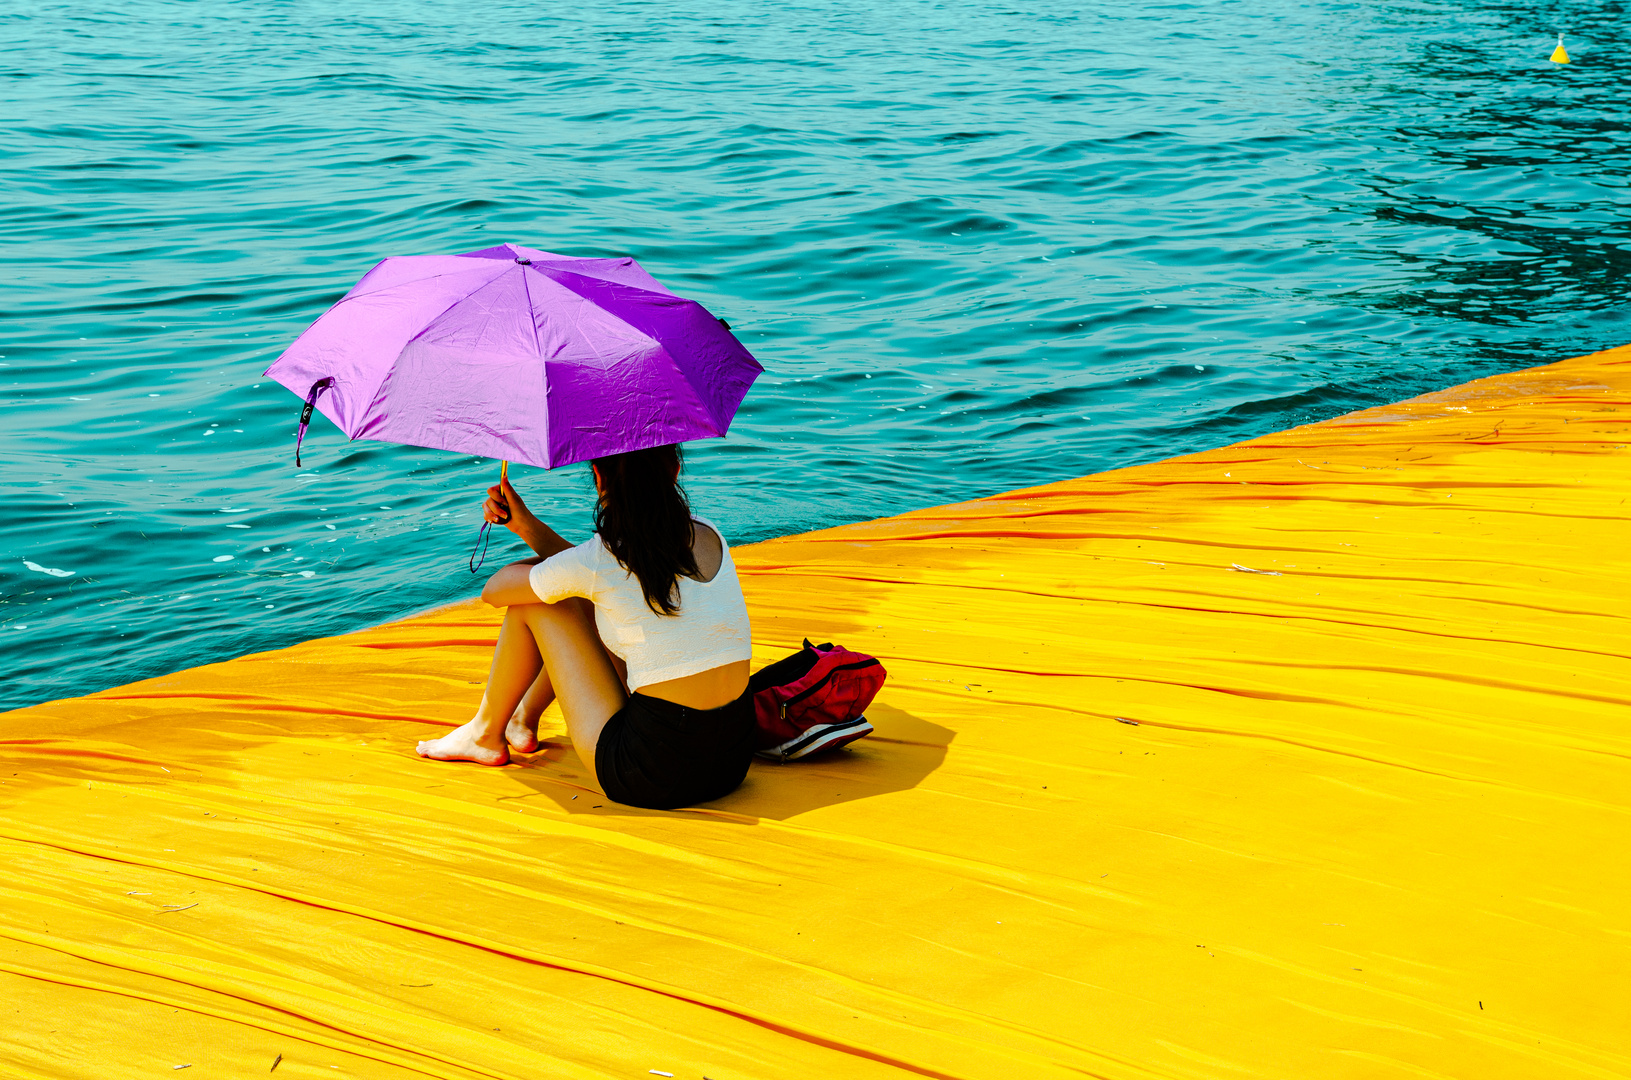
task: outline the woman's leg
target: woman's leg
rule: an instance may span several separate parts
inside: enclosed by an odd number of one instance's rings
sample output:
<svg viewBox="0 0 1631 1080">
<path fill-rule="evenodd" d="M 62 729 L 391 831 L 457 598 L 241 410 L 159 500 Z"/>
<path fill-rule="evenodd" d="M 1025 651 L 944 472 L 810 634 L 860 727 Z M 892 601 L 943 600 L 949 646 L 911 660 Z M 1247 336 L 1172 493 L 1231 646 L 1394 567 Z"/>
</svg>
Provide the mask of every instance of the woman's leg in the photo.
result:
<svg viewBox="0 0 1631 1080">
<path fill-rule="evenodd" d="M 628 695 L 620 666 L 608 652 L 595 627 L 592 605 L 585 601 L 580 604 L 526 605 L 522 614 L 543 657 L 556 698 L 560 703 L 571 740 L 592 784 L 599 788 L 595 759 L 599 736 L 607 721 L 625 705 Z"/>
<path fill-rule="evenodd" d="M 442 760 L 467 760 L 497 766 L 509 761 L 505 730 L 524 698 L 542 692 L 540 673 L 547 679 L 548 695 L 560 699 L 570 735 L 586 769 L 594 776 L 594 753 L 602 726 L 628 699 L 623 679 L 596 632 L 590 603 L 573 598 L 556 604 L 517 605 L 508 608 L 499 636 L 486 693 L 472 720 L 442 738 L 419 743 L 419 754 Z"/>
<path fill-rule="evenodd" d="M 441 738 L 419 742 L 417 749 L 420 755 L 441 760 L 466 760 L 488 765 L 504 765 L 509 759 L 505 729 L 518 704 L 544 670 L 541 657 L 520 607 L 513 606 L 506 609 L 491 663 L 489 679 L 473 719 Z"/>
<path fill-rule="evenodd" d="M 505 739 L 511 751 L 522 753 L 535 753 L 539 745 L 537 734 L 542 714 L 555 699 L 556 695 L 546 667 L 541 667 L 536 677 L 507 723 L 505 730 Z M 626 687 L 626 665 L 622 659 L 608 652 L 608 658 L 613 665 L 620 683 Z M 586 618 L 593 620 L 593 607 L 585 600 L 575 598 L 560 602 L 581 604 Z"/>
<path fill-rule="evenodd" d="M 519 703 L 505 726 L 505 740 L 512 751 L 522 753 L 534 753 L 540 747 L 537 734 L 542 714 L 556 697 L 546 669 L 541 668 L 536 678 Z"/>
</svg>

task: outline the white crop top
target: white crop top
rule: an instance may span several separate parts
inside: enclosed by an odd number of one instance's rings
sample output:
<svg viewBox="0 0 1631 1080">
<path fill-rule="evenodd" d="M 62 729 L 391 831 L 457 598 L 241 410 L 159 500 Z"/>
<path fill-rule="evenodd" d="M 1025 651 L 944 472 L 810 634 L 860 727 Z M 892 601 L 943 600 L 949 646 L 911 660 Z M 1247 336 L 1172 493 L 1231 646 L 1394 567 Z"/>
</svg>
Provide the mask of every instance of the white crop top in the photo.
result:
<svg viewBox="0 0 1631 1080">
<path fill-rule="evenodd" d="M 716 575 L 706 582 L 683 576 L 676 581 L 680 609 L 672 616 L 661 615 L 649 608 L 638 579 L 618 562 L 597 534 L 581 544 L 534 564 L 529 573 L 529 584 L 540 600 L 549 604 L 570 596 L 582 596 L 594 602 L 597 631 L 609 649 L 627 663 L 629 690 L 702 672 L 732 662 L 752 658 L 748 613 L 729 548 L 718 528 L 703 518 L 692 519 L 719 535 L 723 555 Z"/>
</svg>

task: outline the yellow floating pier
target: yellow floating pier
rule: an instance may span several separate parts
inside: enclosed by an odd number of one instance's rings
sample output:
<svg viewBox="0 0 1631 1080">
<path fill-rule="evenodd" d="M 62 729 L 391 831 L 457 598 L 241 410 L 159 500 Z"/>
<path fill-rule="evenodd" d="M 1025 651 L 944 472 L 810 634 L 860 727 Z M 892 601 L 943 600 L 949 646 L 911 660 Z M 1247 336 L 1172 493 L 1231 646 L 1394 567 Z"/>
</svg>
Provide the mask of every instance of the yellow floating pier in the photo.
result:
<svg viewBox="0 0 1631 1080">
<path fill-rule="evenodd" d="M 744 788 L 714 805 L 675 814 L 627 810 L 592 794 L 568 745 L 500 770 L 426 763 L 411 754 L 415 740 L 467 718 L 480 692 L 498 619 L 479 604 L 0 715 L 0 1077 L 253 1077 L 624 1078 L 1241 1078 L 1606 1078 L 1631 1076 L 1631 556 L 1631 348 L 1501 377 L 1188 457 L 739 549 L 761 661 L 811 636 L 879 654 L 892 678 L 871 714 L 878 734 L 822 761 L 755 766 Z"/>
</svg>

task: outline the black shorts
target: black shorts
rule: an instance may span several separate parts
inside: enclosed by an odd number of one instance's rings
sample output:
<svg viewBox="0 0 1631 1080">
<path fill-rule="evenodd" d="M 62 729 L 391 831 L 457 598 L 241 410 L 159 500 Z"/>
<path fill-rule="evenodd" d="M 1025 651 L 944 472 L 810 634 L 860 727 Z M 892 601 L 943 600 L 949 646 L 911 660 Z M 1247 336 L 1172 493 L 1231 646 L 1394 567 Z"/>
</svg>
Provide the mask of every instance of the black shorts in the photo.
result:
<svg viewBox="0 0 1631 1080">
<path fill-rule="evenodd" d="M 596 746 L 594 770 L 606 795 L 618 803 L 652 809 L 674 809 L 720 798 L 737 788 L 745 777 L 753 751 L 755 725 L 752 695 L 745 693 L 734 702 L 714 710 L 697 710 L 635 692 L 603 727 Z"/>
</svg>

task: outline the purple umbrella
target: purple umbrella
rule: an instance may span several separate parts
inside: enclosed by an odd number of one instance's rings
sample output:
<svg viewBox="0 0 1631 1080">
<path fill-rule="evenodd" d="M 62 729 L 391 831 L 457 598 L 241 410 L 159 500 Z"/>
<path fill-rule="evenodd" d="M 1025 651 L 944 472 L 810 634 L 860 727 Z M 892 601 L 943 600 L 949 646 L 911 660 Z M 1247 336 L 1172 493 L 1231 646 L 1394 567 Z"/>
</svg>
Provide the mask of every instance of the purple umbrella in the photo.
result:
<svg viewBox="0 0 1631 1080">
<path fill-rule="evenodd" d="M 351 437 L 431 447 L 550 468 L 590 458 L 725 434 L 736 409 L 762 368 L 721 322 L 697 303 L 674 295 L 629 258 L 575 258 L 506 244 L 461 255 L 386 257 L 304 332 L 264 373 L 307 400 L 300 436 L 314 406 Z"/>
</svg>

